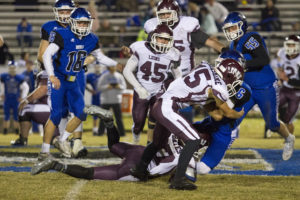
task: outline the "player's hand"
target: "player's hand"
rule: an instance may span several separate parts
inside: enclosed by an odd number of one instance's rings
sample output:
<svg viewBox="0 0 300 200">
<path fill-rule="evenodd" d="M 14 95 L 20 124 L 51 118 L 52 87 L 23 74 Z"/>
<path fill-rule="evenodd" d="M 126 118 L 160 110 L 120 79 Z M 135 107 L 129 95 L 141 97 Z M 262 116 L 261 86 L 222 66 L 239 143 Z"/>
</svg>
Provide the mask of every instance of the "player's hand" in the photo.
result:
<svg viewBox="0 0 300 200">
<path fill-rule="evenodd" d="M 127 46 L 123 46 L 122 45 L 121 50 L 125 57 L 130 57 L 131 55 L 130 48 L 127 47 Z"/>
<path fill-rule="evenodd" d="M 279 80 L 280 79 L 284 81 L 288 81 L 289 79 L 285 73 L 283 72 L 282 72 L 278 73 Z"/>
<path fill-rule="evenodd" d="M 140 99 L 147 99 L 150 95 L 148 91 L 143 87 L 138 87 L 137 89 L 136 87 L 136 92 L 137 92 Z"/>
<path fill-rule="evenodd" d="M 18 108 L 19 112 L 21 112 L 25 106 L 29 103 L 27 99 L 25 99 L 27 98 L 23 99 L 20 103 Z"/>
<path fill-rule="evenodd" d="M 58 78 L 54 76 L 50 76 L 49 79 L 52 84 L 54 89 L 59 89 L 61 84 L 59 79 Z"/>
<path fill-rule="evenodd" d="M 1 95 L 0 97 L 1 101 L 4 101 L 5 99 L 5 95 Z"/>
<path fill-rule="evenodd" d="M 242 109 L 239 113 L 238 111 L 239 118 L 243 116 L 245 112 L 244 113 L 244 108 L 242 108 Z"/>
<path fill-rule="evenodd" d="M 125 66 L 119 63 L 116 65 L 116 70 L 121 73 L 123 72 L 124 67 Z"/>
</svg>

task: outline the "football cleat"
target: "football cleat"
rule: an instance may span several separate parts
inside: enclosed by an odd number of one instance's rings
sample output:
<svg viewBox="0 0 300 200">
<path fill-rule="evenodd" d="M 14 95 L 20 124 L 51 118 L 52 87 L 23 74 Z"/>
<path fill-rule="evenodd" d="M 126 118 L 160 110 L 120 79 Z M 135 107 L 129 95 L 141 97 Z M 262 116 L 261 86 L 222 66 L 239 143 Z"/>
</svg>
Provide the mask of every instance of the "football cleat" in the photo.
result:
<svg viewBox="0 0 300 200">
<path fill-rule="evenodd" d="M 71 140 L 72 152 L 72 157 L 79 158 L 84 157 L 86 156 L 88 152 L 86 148 L 83 146 L 82 141 L 81 139 L 73 139 Z"/>
<path fill-rule="evenodd" d="M 11 143 L 12 146 L 27 146 L 27 139 L 25 139 L 20 137 L 16 140 L 12 140 Z"/>
<path fill-rule="evenodd" d="M 49 156 L 44 160 L 35 164 L 31 169 L 31 175 L 36 175 L 44 171 L 49 171 L 47 170 L 53 169 L 54 165 L 55 165 L 55 161 L 52 156 Z"/>
<path fill-rule="evenodd" d="M 133 143 L 137 145 L 139 144 L 140 138 L 140 134 L 136 135 L 137 134 L 133 133 Z"/>
<path fill-rule="evenodd" d="M 149 172 L 147 170 L 145 171 L 141 171 L 137 169 L 139 168 L 135 167 L 130 169 L 130 174 L 136 178 L 137 178 L 141 181 L 145 181 L 144 182 L 148 181 Z"/>
<path fill-rule="evenodd" d="M 72 151 L 71 146 L 69 141 L 65 140 L 66 141 L 60 141 L 57 137 L 53 139 L 53 146 L 56 148 L 61 152 L 61 156 L 67 158 L 71 158 L 72 156 Z"/>
<path fill-rule="evenodd" d="M 111 111 L 109 110 L 104 109 L 98 106 L 92 105 L 88 105 L 90 106 L 85 106 L 84 111 L 87 114 L 99 117 L 101 119 L 102 119 L 106 121 L 112 121 L 113 119 L 113 115 Z"/>
<path fill-rule="evenodd" d="M 193 190 L 197 189 L 197 186 L 191 182 L 185 177 L 177 178 L 174 177 L 171 181 L 169 188 L 171 189 L 182 190 Z"/>
<path fill-rule="evenodd" d="M 48 157 L 52 157 L 53 159 L 53 156 L 49 153 L 44 153 L 40 152 L 38 156 L 38 162 L 40 162 L 48 158 Z"/>
<path fill-rule="evenodd" d="M 295 136 L 293 135 L 292 134 L 290 139 L 286 139 L 286 141 L 285 141 L 282 155 L 282 159 L 284 160 L 288 160 L 290 159 L 292 155 L 294 150 Z"/>
</svg>

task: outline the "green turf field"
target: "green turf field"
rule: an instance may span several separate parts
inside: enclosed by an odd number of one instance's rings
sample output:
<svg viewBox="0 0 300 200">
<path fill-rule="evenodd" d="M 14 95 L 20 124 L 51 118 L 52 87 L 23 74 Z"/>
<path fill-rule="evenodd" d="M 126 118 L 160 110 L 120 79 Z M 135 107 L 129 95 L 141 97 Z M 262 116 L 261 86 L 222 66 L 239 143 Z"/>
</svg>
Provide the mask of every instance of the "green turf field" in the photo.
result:
<svg viewBox="0 0 300 200">
<path fill-rule="evenodd" d="M 300 176 L 272 176 L 226 175 L 218 175 L 214 174 L 203 176 L 198 176 L 197 187 L 199 188 L 195 191 L 174 191 L 168 189 L 168 176 L 163 177 L 152 180 L 146 183 L 136 183 L 113 181 L 87 181 L 73 178 L 63 174 L 50 172 L 41 174 L 36 176 L 32 176 L 27 172 L 0 172 L 0 199 L 61 199 L 137 199 L 153 199 L 157 200 L 170 199 L 237 199 L 268 199 L 272 200 L 287 199 L 300 199 Z M 264 124 L 262 119 L 253 118 L 249 118 L 244 120 L 241 126 L 240 138 L 235 141 L 233 145 L 233 150 L 229 150 L 224 159 L 225 162 L 215 170 L 230 166 L 226 161 L 236 160 L 242 160 L 246 161 L 234 165 L 242 170 L 264 170 L 264 163 L 258 162 L 250 162 L 253 156 L 252 150 L 236 149 L 240 148 L 277 149 L 282 149 L 283 145 L 283 140 L 276 133 L 269 139 L 263 139 L 263 128 Z M 11 154 L 12 155 L 24 152 L 29 155 L 36 156 L 40 149 L 37 145 L 30 148 L 0 148 L 1 155 Z M 106 136 L 96 137 L 92 136 L 91 131 L 87 131 L 83 137 L 83 141 L 86 146 L 102 146 L 106 145 Z M 26 162 L 4 162 L 0 163 L 0 167 L 12 166 L 19 167 L 32 167 L 32 161 Z M 10 141 L 16 139 L 16 135 L 12 134 L 4 135 L 0 135 L 0 146 L 6 146 L 10 144 Z M 31 135 L 29 139 L 29 146 L 41 144 L 42 138 L 38 135 Z M 103 149 L 94 148 L 89 150 L 92 156 L 94 154 L 101 158 Z M 128 117 L 124 117 L 125 128 L 129 131 L 133 121 Z M 121 138 L 121 141 L 130 142 L 132 141 L 131 133 L 127 132 L 126 136 Z M 300 123 L 296 121 L 295 135 L 298 139 L 300 136 Z M 84 126 L 86 130 L 91 130 L 91 118 L 88 119 Z M 146 135 L 142 134 L 141 144 L 146 144 Z M 296 149 L 300 149 L 300 143 L 296 140 Z M 278 162 L 284 163 L 279 155 Z M 53 148 L 51 152 L 57 152 Z M 293 166 L 291 167 L 299 168 L 300 166 Z M 246 159 L 250 159 L 248 164 Z"/>
</svg>

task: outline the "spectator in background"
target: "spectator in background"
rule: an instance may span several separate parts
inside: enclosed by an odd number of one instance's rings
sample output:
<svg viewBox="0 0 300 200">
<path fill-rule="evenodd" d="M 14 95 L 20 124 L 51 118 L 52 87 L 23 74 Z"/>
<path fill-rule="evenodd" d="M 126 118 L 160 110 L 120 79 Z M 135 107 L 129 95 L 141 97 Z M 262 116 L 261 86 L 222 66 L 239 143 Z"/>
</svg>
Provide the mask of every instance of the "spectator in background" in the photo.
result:
<svg viewBox="0 0 300 200">
<path fill-rule="evenodd" d="M 27 43 L 29 47 L 32 47 L 32 25 L 29 23 L 28 23 L 26 18 L 24 16 L 19 24 L 18 23 L 17 30 L 17 35 L 18 45 L 21 47 L 25 46 L 24 45 L 24 43 Z"/>
<path fill-rule="evenodd" d="M 22 72 L 22 73 L 24 77 L 24 79 L 27 83 L 29 87 L 29 91 L 30 93 L 34 90 L 35 76 L 33 70 L 33 62 L 29 60 L 28 60 L 25 65 L 26 69 L 26 70 Z"/>
<path fill-rule="evenodd" d="M 98 62 L 94 66 L 94 73 L 91 73 L 87 74 L 86 79 L 87 82 L 86 87 L 87 91 L 89 91 L 92 95 L 91 104 L 94 105 L 100 106 L 100 93 L 101 92 L 97 91 L 97 84 L 99 79 L 101 75 L 101 67 Z M 93 136 L 98 135 L 98 117 L 94 116 L 93 117 Z"/>
<path fill-rule="evenodd" d="M 182 12 L 185 16 L 187 14 L 188 8 L 189 0 L 176 0 L 181 9 Z"/>
<path fill-rule="evenodd" d="M 206 3 L 204 5 L 207 9 L 212 15 L 213 16 L 217 26 L 218 30 L 221 31 L 222 29 L 222 25 L 229 12 L 228 12 L 227 8 L 224 7 L 221 3 L 217 2 L 214 0 L 206 0 Z"/>
<path fill-rule="evenodd" d="M 112 11 L 112 8 L 110 8 L 116 4 L 116 0 L 99 0 L 97 4 L 98 5 L 100 6 L 104 4 L 106 5 L 108 11 Z"/>
<path fill-rule="evenodd" d="M 20 67 L 25 67 L 27 62 L 29 61 L 30 55 L 28 52 L 22 52 L 21 55 L 21 59 L 17 61 L 17 66 Z"/>
<path fill-rule="evenodd" d="M 110 23 L 107 19 L 104 19 L 101 23 L 101 25 L 97 32 L 101 34 L 106 33 L 109 35 L 106 35 L 100 38 L 99 42 L 101 43 L 101 46 L 107 48 L 107 47 L 112 48 L 117 46 L 118 40 L 117 36 L 112 35 L 111 37 L 110 34 L 115 32 Z M 114 57 L 118 57 L 118 55 L 116 56 L 115 52 L 113 51 L 108 51 L 107 53 L 108 57 Z"/>
<path fill-rule="evenodd" d="M 217 33 L 218 33 L 218 29 L 216 25 L 215 21 L 212 15 L 211 15 L 206 7 L 202 7 L 200 11 L 201 19 L 202 19 L 201 23 L 201 27 L 204 31 L 205 32 L 209 35 L 213 35 Z"/>
<path fill-rule="evenodd" d="M 24 80 L 24 76 L 22 75 L 17 75 L 16 72 L 16 67 L 15 63 L 12 61 L 8 63 L 8 73 L 3 73 L 0 77 L 1 81 L 4 85 L 4 93 L 2 97 L 4 101 L 4 106 L 3 104 L 4 110 L 4 111 L 3 133 L 7 135 L 9 126 L 10 118 L 10 111 L 13 110 L 14 128 L 17 135 L 19 133 L 18 114 L 18 107 L 19 101 L 23 98 L 28 94 L 29 88 L 28 84 Z"/>
<path fill-rule="evenodd" d="M 272 0 L 267 0 L 266 2 L 266 6 L 261 12 L 261 27 L 262 31 L 281 31 L 281 23 L 279 19 L 279 11 L 275 6 Z"/>
<path fill-rule="evenodd" d="M 13 55 L 9 52 L 9 49 L 7 45 L 4 41 L 3 37 L 0 34 L 0 65 L 4 65 L 7 59 L 11 61 L 15 60 L 14 59 Z"/>
<path fill-rule="evenodd" d="M 126 87 L 126 83 L 124 78 L 123 75 L 118 72 L 116 72 L 116 67 L 114 66 L 110 66 L 112 67 L 108 67 L 108 72 L 102 75 L 99 80 L 98 83 L 98 90 L 101 91 L 100 102 L 101 100 L 101 105 L 104 109 L 108 109 L 112 108 L 116 121 L 120 136 L 125 136 L 124 126 L 123 124 L 121 108 L 122 96 L 122 91 L 127 88 Z M 104 125 L 103 121 L 100 122 L 99 131 L 99 135 L 103 135 L 104 133 Z"/>
</svg>

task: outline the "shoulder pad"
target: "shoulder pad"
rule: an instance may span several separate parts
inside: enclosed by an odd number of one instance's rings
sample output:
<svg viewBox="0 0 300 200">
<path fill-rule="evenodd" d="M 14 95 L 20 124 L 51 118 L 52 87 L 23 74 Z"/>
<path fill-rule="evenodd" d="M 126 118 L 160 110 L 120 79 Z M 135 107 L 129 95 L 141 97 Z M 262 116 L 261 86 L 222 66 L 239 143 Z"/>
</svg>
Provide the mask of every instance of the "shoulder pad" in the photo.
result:
<svg viewBox="0 0 300 200">
<path fill-rule="evenodd" d="M 149 34 L 151 32 L 155 29 L 158 24 L 158 22 L 157 18 L 152 18 L 148 20 L 147 20 L 144 25 L 144 28 L 145 32 Z"/>
</svg>

